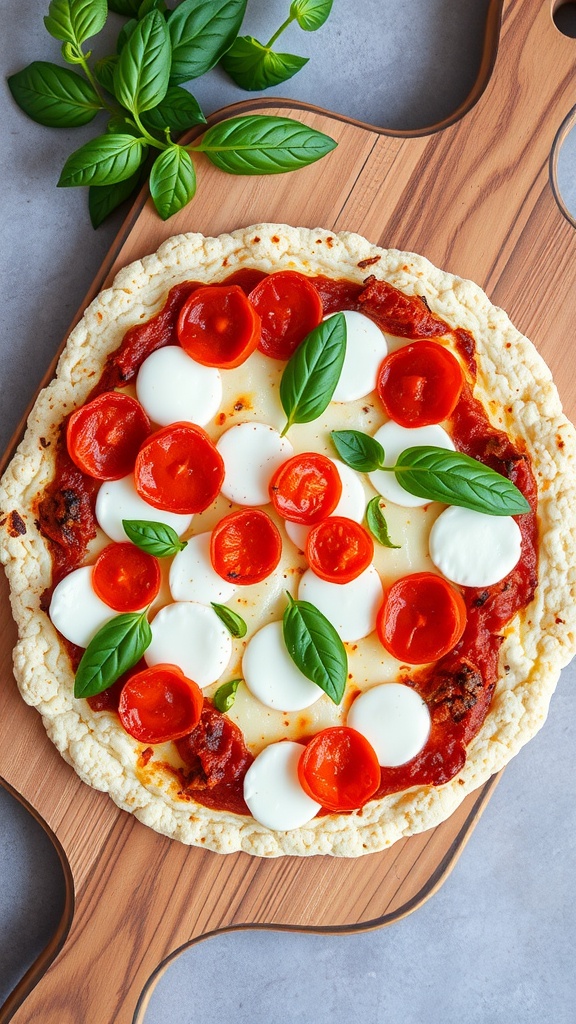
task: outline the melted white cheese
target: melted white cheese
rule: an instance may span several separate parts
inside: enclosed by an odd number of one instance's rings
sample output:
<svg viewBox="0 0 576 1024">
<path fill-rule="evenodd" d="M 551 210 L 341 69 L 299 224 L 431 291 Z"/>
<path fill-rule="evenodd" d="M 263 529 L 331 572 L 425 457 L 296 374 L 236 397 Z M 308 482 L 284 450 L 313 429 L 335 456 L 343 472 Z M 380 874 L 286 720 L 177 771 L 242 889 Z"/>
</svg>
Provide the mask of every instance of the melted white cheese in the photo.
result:
<svg viewBox="0 0 576 1024">
<path fill-rule="evenodd" d="M 199 364 L 192 359 L 178 346 L 167 346 L 153 353 L 145 359 L 140 368 L 136 381 L 136 392 L 138 400 L 152 421 L 161 426 L 183 421 L 192 422 L 204 427 L 218 412 L 222 398 L 222 384 L 219 369 Z"/>
<path fill-rule="evenodd" d="M 279 432 L 267 424 L 263 423 L 245 422 L 232 427 L 223 434 L 216 445 L 225 463 L 225 476 L 221 493 L 232 501 L 241 505 L 252 506 L 266 505 L 270 502 L 269 489 L 270 480 L 278 467 L 292 456 L 293 448 L 287 437 L 281 437 Z"/>
<path fill-rule="evenodd" d="M 348 714 L 347 725 L 359 732 L 367 739 L 374 749 L 381 766 L 392 767 L 402 765 L 416 756 L 425 745 L 430 731 L 430 716 L 427 705 L 416 691 L 408 686 L 397 683 L 386 683 L 362 693 L 353 703 Z"/>
<path fill-rule="evenodd" d="M 193 602 L 177 602 L 162 608 L 151 622 L 152 642 L 143 655 L 149 667 L 158 664 L 172 664 L 178 666 L 185 675 L 203 688 L 218 680 L 227 666 L 232 652 L 232 644 L 230 635 L 212 608 Z"/>
<path fill-rule="evenodd" d="M 321 579 L 310 569 L 303 575 L 299 585 L 298 596 L 300 600 L 307 601 L 319 609 L 335 628 L 342 640 L 346 642 L 354 642 L 366 637 L 375 629 L 377 613 L 383 599 L 383 590 L 379 575 L 372 564 L 350 583 L 340 584 L 332 583 Z"/>
<path fill-rule="evenodd" d="M 283 711 L 299 711 L 312 705 L 322 696 L 322 690 L 299 670 L 288 653 L 283 637 L 283 628 L 281 620 L 266 625 L 252 637 L 245 650 L 242 662 L 243 675 L 247 686 L 253 695 L 265 706 Z"/>
<path fill-rule="evenodd" d="M 139 496 L 135 488 L 132 475 L 117 480 L 104 482 L 98 492 L 95 509 L 96 518 L 100 527 L 110 539 L 119 542 L 124 542 L 128 540 L 122 525 L 122 520 L 138 520 L 150 522 L 157 522 L 171 526 L 180 537 L 188 530 L 193 516 L 178 514 L 154 508 Z"/>
<path fill-rule="evenodd" d="M 53 624 L 68 641 L 81 647 L 86 648 L 99 629 L 118 614 L 100 599 L 95 593 L 92 586 L 93 566 L 85 566 L 74 570 L 61 580 L 54 589 L 49 610 L 49 616 Z"/>
<path fill-rule="evenodd" d="M 253 817 L 263 825 L 274 830 L 285 831 L 301 827 L 313 819 L 321 806 L 304 792 L 298 778 L 298 763 L 304 748 L 301 744 L 289 740 L 270 745 L 260 753 L 248 770 L 244 782 L 244 798 Z"/>
<path fill-rule="evenodd" d="M 357 311 L 344 311 L 347 333 L 346 355 L 340 377 L 333 396 L 334 402 L 346 402 L 358 400 L 370 394 L 376 387 L 379 368 L 388 351 L 386 337 L 373 320 Z"/>
<path fill-rule="evenodd" d="M 451 505 L 438 517 L 430 533 L 430 555 L 435 566 L 451 581 L 462 586 L 477 587 L 490 586 L 504 579 L 519 561 L 521 553 L 521 532 L 515 520 L 508 516 L 494 516 Z"/>
<path fill-rule="evenodd" d="M 211 532 L 205 532 L 189 538 L 185 548 L 174 557 L 169 571 L 169 583 L 171 595 L 174 601 L 192 601 L 207 605 L 212 602 L 224 603 L 232 597 L 236 590 L 235 586 L 223 578 L 213 569 L 210 554 Z"/>
</svg>

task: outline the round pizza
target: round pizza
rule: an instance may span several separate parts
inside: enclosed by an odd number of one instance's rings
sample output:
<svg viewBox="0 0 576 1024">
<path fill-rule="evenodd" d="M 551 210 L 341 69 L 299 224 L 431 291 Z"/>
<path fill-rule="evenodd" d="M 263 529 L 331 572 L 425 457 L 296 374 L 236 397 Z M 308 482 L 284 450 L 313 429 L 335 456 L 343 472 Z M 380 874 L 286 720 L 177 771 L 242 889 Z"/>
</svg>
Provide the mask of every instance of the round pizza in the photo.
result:
<svg viewBox="0 0 576 1024">
<path fill-rule="evenodd" d="M 172 838 L 223 853 L 359 856 L 444 821 L 470 792 L 499 770 L 543 724 L 558 675 L 574 653 L 575 437 L 546 366 L 532 345 L 475 284 L 438 270 L 420 255 L 378 248 L 356 234 L 263 223 L 212 239 L 193 233 L 171 238 L 154 254 L 125 268 L 92 303 L 68 339 L 54 381 L 39 395 L 22 442 L 0 483 L 2 550 L 19 637 L 13 660 L 22 697 L 40 711 L 50 739 L 83 779 L 154 829 Z"/>
</svg>

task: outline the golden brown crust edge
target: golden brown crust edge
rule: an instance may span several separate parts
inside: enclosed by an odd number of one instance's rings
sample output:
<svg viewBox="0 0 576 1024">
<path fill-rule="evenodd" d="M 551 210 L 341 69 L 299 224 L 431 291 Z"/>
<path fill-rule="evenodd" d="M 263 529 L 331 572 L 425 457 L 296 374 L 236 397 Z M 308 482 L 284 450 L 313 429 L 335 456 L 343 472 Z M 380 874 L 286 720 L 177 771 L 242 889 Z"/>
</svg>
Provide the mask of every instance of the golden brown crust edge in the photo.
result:
<svg viewBox="0 0 576 1024">
<path fill-rule="evenodd" d="M 175 236 L 163 244 L 158 252 L 121 270 L 112 285 L 96 298 L 70 336 L 53 381 L 40 395 L 30 417 L 26 434 L 0 484 L 1 513 L 19 512 L 27 533 L 14 537 L 5 532 L 1 554 L 10 583 L 12 608 L 20 635 L 13 658 L 16 678 L 24 699 L 41 712 L 49 737 L 86 783 L 108 792 L 116 803 L 159 832 L 187 843 L 224 853 L 240 850 L 259 856 L 330 854 L 337 856 L 356 856 L 386 848 L 398 839 L 434 826 L 449 816 L 465 796 L 502 768 L 543 724 L 559 673 L 576 651 L 576 570 L 572 565 L 576 551 L 576 432 L 564 415 L 547 366 L 530 343 L 476 285 L 439 270 L 419 255 L 374 247 L 360 235 L 295 228 L 276 224 L 260 224 L 212 239 L 196 234 Z M 476 340 L 479 372 L 477 389 L 495 425 L 523 438 L 534 462 L 539 489 L 540 581 L 533 603 L 507 627 L 500 663 L 510 667 L 501 675 L 487 719 L 469 747 L 467 761 L 460 774 L 442 787 L 419 787 L 369 803 L 360 813 L 325 816 L 296 831 L 273 832 L 246 818 L 172 800 L 165 789 L 143 785 L 135 771 L 138 745 L 120 729 L 111 714 L 93 714 L 85 701 L 75 701 L 70 663 L 47 616 L 39 609 L 39 596 L 50 583 L 51 559 L 31 515 L 34 499 L 50 480 L 54 464 L 45 442 L 55 440 L 62 416 L 85 401 L 107 354 L 116 348 L 128 326 L 154 315 L 170 286 L 185 279 L 216 280 L 247 264 L 269 272 L 287 268 L 362 281 L 368 272 L 358 262 L 378 257 L 368 270 L 408 294 L 424 295 L 432 310 L 452 326 L 469 330 Z"/>
</svg>

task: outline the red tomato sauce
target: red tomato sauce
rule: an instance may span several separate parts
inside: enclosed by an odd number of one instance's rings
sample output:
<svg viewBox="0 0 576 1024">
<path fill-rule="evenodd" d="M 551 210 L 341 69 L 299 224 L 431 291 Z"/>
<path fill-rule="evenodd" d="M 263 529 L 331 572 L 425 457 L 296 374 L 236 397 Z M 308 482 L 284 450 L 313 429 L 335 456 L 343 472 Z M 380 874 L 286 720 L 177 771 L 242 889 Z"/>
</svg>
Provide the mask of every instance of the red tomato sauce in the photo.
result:
<svg viewBox="0 0 576 1024">
<path fill-rule="evenodd" d="M 466 630 L 454 649 L 431 668 L 413 672 L 408 682 L 420 692 L 429 705 L 432 718 L 431 736 L 422 752 L 404 766 L 382 769 L 381 782 L 374 799 L 416 785 L 440 785 L 452 779 L 466 762 L 466 746 L 480 728 L 488 712 L 498 675 L 499 652 L 506 623 L 532 600 L 537 583 L 537 489 L 529 458 L 521 441 L 513 442 L 504 431 L 493 428 L 480 402 L 471 395 L 476 369 L 474 338 L 465 329 L 453 329 L 430 311 L 424 298 L 406 296 L 395 288 L 370 276 L 363 285 L 318 276 L 311 279 L 322 300 L 325 315 L 345 309 L 359 310 L 374 319 L 383 330 L 415 340 L 451 335 L 469 377 L 448 424 L 457 449 L 477 459 L 511 479 L 531 503 L 533 511 L 517 518 L 523 539 L 520 562 L 504 580 L 487 588 L 463 588 L 468 616 Z M 253 758 L 246 749 L 241 732 L 206 700 L 201 720 L 191 735 L 177 744 L 188 769 L 169 769 L 180 778 L 182 799 L 190 797 L 211 808 L 249 814 L 242 795 L 243 778 Z M 65 444 L 60 440 L 56 457 L 56 474 L 38 501 L 38 526 L 48 543 L 53 559 L 53 585 L 84 560 L 89 541 L 96 535 L 94 504 L 99 484 L 81 473 L 69 458 Z M 164 307 L 151 319 L 128 330 L 119 348 L 109 357 L 101 377 L 88 398 L 132 382 L 144 358 L 165 345 L 176 344 L 176 326 L 181 305 L 199 283 L 186 282 L 171 289 Z M 247 268 L 231 275 L 221 284 L 239 284 L 247 294 L 267 275 Z M 115 709 L 117 684 L 112 692 L 90 701 L 95 709 Z"/>
</svg>

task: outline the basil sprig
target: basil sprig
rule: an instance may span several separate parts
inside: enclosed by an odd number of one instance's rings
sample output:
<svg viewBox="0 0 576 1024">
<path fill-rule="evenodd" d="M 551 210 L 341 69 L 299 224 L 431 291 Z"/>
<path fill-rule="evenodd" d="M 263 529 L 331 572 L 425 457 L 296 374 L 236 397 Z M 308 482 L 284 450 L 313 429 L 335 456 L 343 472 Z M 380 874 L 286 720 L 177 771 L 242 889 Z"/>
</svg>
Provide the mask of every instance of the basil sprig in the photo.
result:
<svg viewBox="0 0 576 1024">
<path fill-rule="evenodd" d="M 212 698 L 212 702 L 219 712 L 225 713 L 231 709 L 235 701 L 237 689 L 242 680 L 237 678 L 223 684 L 217 689 Z"/>
<path fill-rule="evenodd" d="M 516 486 L 504 476 L 465 454 L 433 446 L 410 447 L 402 452 L 394 466 L 384 466 L 384 451 L 377 440 L 358 431 L 333 431 L 331 437 L 340 458 L 352 468 L 362 472 L 393 472 L 399 484 L 412 494 L 430 500 L 463 507 L 490 515 L 503 516 L 523 514 L 531 510 L 529 503 Z"/>
<path fill-rule="evenodd" d="M 280 383 L 280 398 L 287 420 L 282 435 L 295 423 L 307 423 L 319 417 L 330 403 L 340 377 L 346 352 L 346 322 L 343 313 L 338 313 L 315 327 L 300 344 L 292 355 L 285 368 Z"/>
<path fill-rule="evenodd" d="M 151 642 L 152 636 L 150 626 L 147 620 L 147 610 L 140 613 L 128 613 L 115 616 L 98 631 L 84 652 L 76 673 L 74 689 L 74 697 L 79 698 L 93 696 L 107 689 L 122 675 L 137 663 Z"/>
<path fill-rule="evenodd" d="M 322 689 L 335 704 L 340 704 L 344 694 L 348 672 L 348 663 L 345 648 L 335 628 L 323 614 L 313 605 L 305 601 L 296 601 L 288 594 L 289 602 L 283 617 L 283 636 L 288 653 L 299 670 Z"/>
<path fill-rule="evenodd" d="M 247 629 L 247 624 L 241 616 L 225 605 L 211 602 L 212 607 L 231 635 L 235 638 L 242 638 L 246 635 Z"/>
<path fill-rule="evenodd" d="M 77 67 L 74 71 L 54 63 L 37 61 L 8 78 L 15 101 L 30 118 L 49 127 L 71 128 L 86 124 L 103 112 L 107 116 L 108 128 L 69 155 L 57 184 L 61 187 L 89 186 L 89 214 L 95 228 L 124 201 L 134 195 L 149 172 L 152 199 L 161 218 L 168 219 L 190 202 L 196 192 L 195 153 L 202 153 L 221 170 L 234 174 L 282 173 L 304 167 L 328 154 L 337 145 L 333 139 L 291 118 L 255 115 L 232 118 L 210 127 L 197 145 L 178 146 L 178 134 L 206 121 L 198 102 L 180 84 L 204 74 L 222 58 L 236 39 L 246 8 L 246 0 L 183 0 L 171 11 L 163 0 L 112 0 L 109 8 L 129 18 L 119 31 L 115 51 L 92 60 L 92 51 L 84 49 L 86 42 L 105 26 L 108 8 L 106 0 L 52 0 L 44 25 L 52 36 L 60 41 L 63 60 Z M 319 0 L 300 0 L 289 19 L 316 21 L 329 13 Z M 147 160 L 151 150 L 156 152 L 155 160 Z"/>
<path fill-rule="evenodd" d="M 402 546 L 393 543 L 389 535 L 387 523 L 380 504 L 381 500 L 380 496 L 376 496 L 369 501 L 366 511 L 366 521 L 371 534 L 383 546 L 392 549 L 398 549 Z"/>
<path fill-rule="evenodd" d="M 122 520 L 122 526 L 128 538 L 137 546 L 148 553 L 157 557 L 169 557 L 176 554 L 186 547 L 187 542 L 179 539 L 175 530 L 168 525 L 153 521 L 129 520 Z"/>
</svg>

